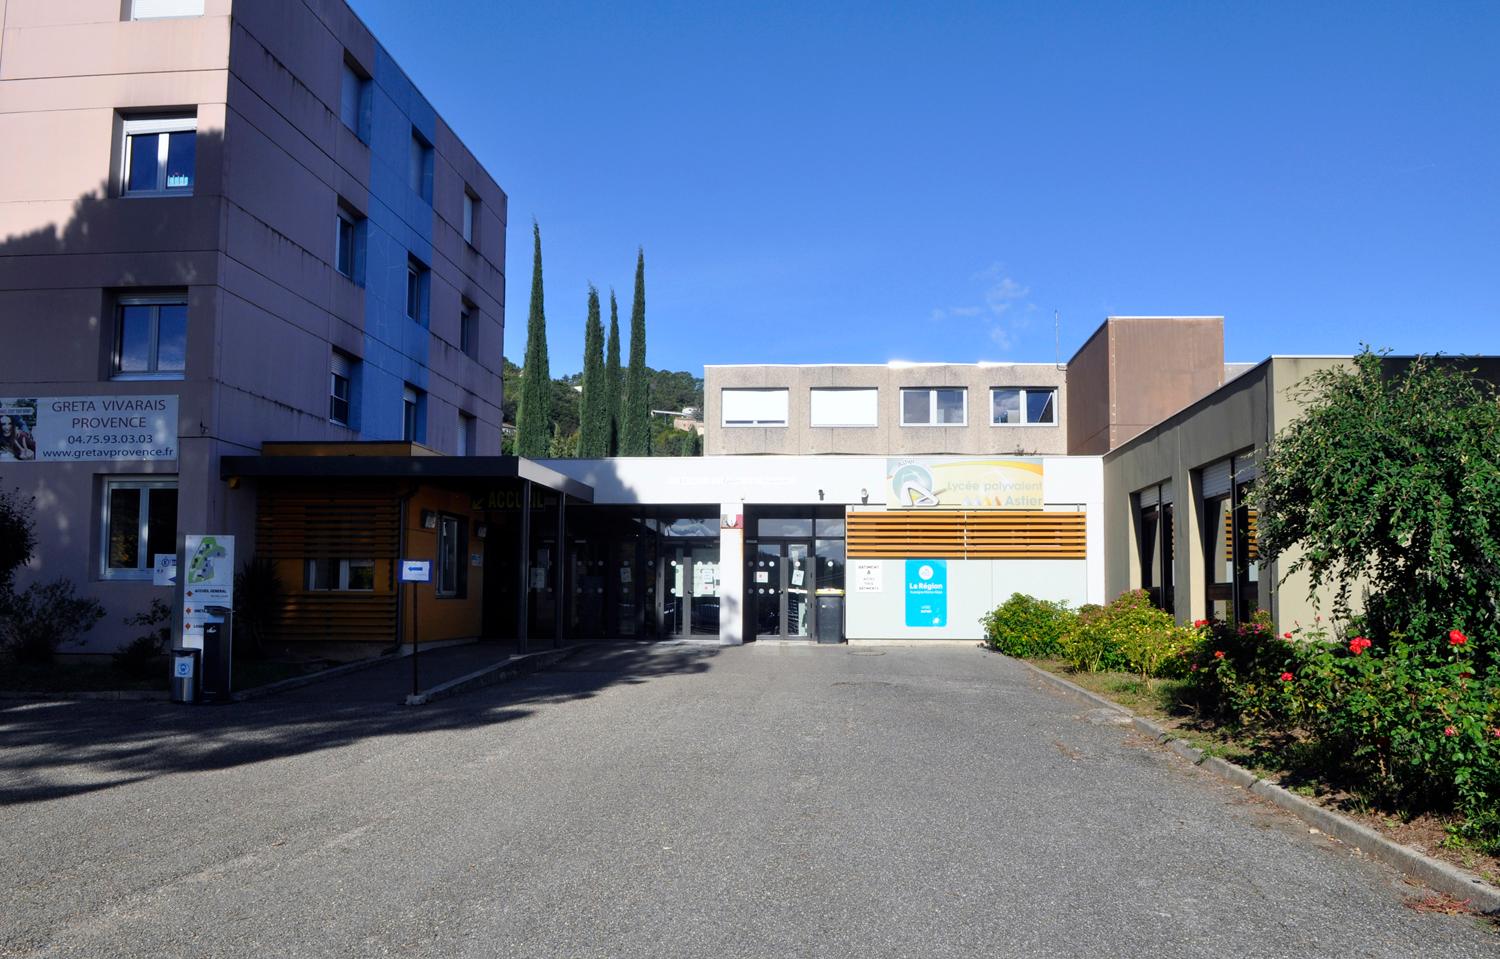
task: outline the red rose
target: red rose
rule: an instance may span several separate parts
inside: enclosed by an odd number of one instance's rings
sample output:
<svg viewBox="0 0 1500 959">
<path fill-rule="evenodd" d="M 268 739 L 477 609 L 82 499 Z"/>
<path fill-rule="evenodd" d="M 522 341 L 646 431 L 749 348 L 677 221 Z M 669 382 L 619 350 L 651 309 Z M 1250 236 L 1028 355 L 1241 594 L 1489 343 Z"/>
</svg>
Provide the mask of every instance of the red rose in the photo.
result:
<svg viewBox="0 0 1500 959">
<path fill-rule="evenodd" d="M 1450 631 L 1448 637 L 1450 646 L 1461 646 L 1466 644 L 1467 640 L 1466 636 L 1460 631 L 1455 629 Z"/>
<path fill-rule="evenodd" d="M 1190 668 L 1190 671 L 1198 671 L 1199 667 L 1197 664 L 1193 664 Z"/>
<path fill-rule="evenodd" d="M 1289 640 L 1293 639 L 1293 633 L 1289 631 L 1283 634 L 1283 638 Z"/>
<path fill-rule="evenodd" d="M 1455 727 L 1450 725 L 1450 726 L 1445 727 L 1444 732 L 1445 737 L 1451 737 L 1456 735 L 1457 731 Z"/>
<path fill-rule="evenodd" d="M 1215 651 L 1214 656 L 1215 659 L 1223 659 L 1226 654 L 1222 651 Z"/>
<path fill-rule="evenodd" d="M 1294 677 L 1291 672 L 1283 672 L 1280 677 L 1281 681 L 1285 682 L 1289 682 L 1293 681 Z"/>
<path fill-rule="evenodd" d="M 1208 621 L 1204 619 L 1199 619 L 1194 621 L 1194 628 L 1200 628 L 1206 626 Z"/>
<path fill-rule="evenodd" d="M 1372 644 L 1370 640 L 1361 636 L 1357 636 L 1352 639 L 1349 645 L 1350 651 L 1355 655 L 1359 655 L 1365 650 L 1369 648 Z"/>
</svg>

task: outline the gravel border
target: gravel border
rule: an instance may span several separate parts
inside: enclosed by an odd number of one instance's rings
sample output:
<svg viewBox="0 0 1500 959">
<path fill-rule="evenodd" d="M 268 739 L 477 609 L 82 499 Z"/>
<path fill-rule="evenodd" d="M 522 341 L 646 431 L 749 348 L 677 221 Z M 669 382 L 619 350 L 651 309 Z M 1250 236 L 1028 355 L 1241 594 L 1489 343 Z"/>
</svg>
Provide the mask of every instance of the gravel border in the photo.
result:
<svg viewBox="0 0 1500 959">
<path fill-rule="evenodd" d="M 1119 704 L 1026 661 L 1007 657 L 1025 667 L 1045 683 L 1128 717 L 1132 727 L 1189 762 L 1281 807 L 1306 823 L 1435 890 L 1467 902 L 1477 912 L 1487 916 L 1500 916 L 1500 889 L 1471 872 L 1436 859 L 1386 837 L 1376 831 L 1345 816 L 1284 789 L 1231 762 L 1204 753 L 1156 723 L 1139 716 Z"/>
</svg>

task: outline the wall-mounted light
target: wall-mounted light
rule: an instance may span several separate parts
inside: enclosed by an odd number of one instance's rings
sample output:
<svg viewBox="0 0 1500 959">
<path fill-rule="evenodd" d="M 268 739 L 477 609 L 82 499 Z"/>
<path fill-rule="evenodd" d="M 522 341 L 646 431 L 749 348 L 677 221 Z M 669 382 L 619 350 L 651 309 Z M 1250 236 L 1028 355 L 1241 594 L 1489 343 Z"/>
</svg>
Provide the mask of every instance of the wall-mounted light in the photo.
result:
<svg viewBox="0 0 1500 959">
<path fill-rule="evenodd" d="M 421 526 L 425 529 L 435 529 L 437 526 L 437 515 L 435 511 L 425 509 L 421 511 Z"/>
<path fill-rule="evenodd" d="M 480 522 L 476 522 L 474 528 L 474 534 L 477 539 L 484 540 L 487 535 L 487 524 Z"/>
<path fill-rule="evenodd" d="M 867 488 L 863 488 L 860 490 L 861 502 L 868 505 L 869 498 L 869 494 Z"/>
<path fill-rule="evenodd" d="M 823 489 L 818 489 L 818 497 L 820 501 L 823 501 L 825 497 L 825 493 Z"/>
</svg>

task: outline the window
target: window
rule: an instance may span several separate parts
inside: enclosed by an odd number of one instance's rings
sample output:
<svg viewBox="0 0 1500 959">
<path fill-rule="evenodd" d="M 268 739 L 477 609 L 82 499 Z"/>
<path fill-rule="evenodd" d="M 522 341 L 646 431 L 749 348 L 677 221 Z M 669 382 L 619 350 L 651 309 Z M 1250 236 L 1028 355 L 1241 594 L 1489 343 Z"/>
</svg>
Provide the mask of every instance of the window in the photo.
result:
<svg viewBox="0 0 1500 959">
<path fill-rule="evenodd" d="M 177 547 L 177 478 L 109 479 L 105 481 L 101 520 L 101 575 L 107 579 L 151 579 L 155 556 L 162 554 L 175 554 Z"/>
<path fill-rule="evenodd" d="M 413 258 L 409 258 L 407 271 L 406 294 L 406 303 L 405 308 L 407 317 L 425 326 L 427 322 L 427 302 L 429 282 L 429 272 L 426 266 Z"/>
<path fill-rule="evenodd" d="M 1248 622 L 1259 607 L 1259 562 L 1256 512 L 1248 506 L 1247 497 L 1258 474 L 1252 455 L 1246 454 L 1211 464 L 1199 471 L 1202 502 L 1203 548 L 1206 606 L 1209 617 L 1228 622 Z"/>
<path fill-rule="evenodd" d="M 307 559 L 305 587 L 308 591 L 374 591 L 374 561 L 367 559 L 326 559 Z"/>
<path fill-rule="evenodd" d="M 1136 495 L 1137 503 L 1138 556 L 1140 568 L 1140 588 L 1147 592 L 1153 605 L 1169 613 L 1175 612 L 1175 557 L 1174 546 L 1175 526 L 1172 482 L 1168 481 L 1145 489 Z"/>
<path fill-rule="evenodd" d="M 181 17 L 202 16 L 204 12 L 204 0 L 130 0 L 130 19 L 135 20 Z"/>
<path fill-rule="evenodd" d="M 340 99 L 340 117 L 345 126 L 355 133 L 360 140 L 369 142 L 369 116 L 370 82 L 368 76 L 346 51 L 342 69 Z"/>
<path fill-rule="evenodd" d="M 991 425 L 1056 425 L 1056 388 L 993 388 L 991 392 L 992 410 Z"/>
<path fill-rule="evenodd" d="M 124 151 L 121 178 L 121 193 L 128 196 L 166 196 L 191 195 L 194 181 L 196 117 L 175 117 L 171 118 L 136 118 L 123 120 Z"/>
<path fill-rule="evenodd" d="M 344 426 L 351 426 L 351 390 L 354 366 L 357 361 L 336 349 L 331 355 L 330 380 L 329 418 L 332 423 Z"/>
<path fill-rule="evenodd" d="M 403 388 L 402 433 L 402 440 L 408 442 L 422 442 L 424 438 L 423 419 L 424 396 L 422 392 L 408 385 Z"/>
<path fill-rule="evenodd" d="M 462 231 L 464 240 L 472 246 L 476 246 L 476 218 L 480 201 L 474 194 L 466 189 L 463 199 L 463 216 Z"/>
<path fill-rule="evenodd" d="M 126 296 L 118 299 L 113 363 L 113 379 L 181 378 L 185 368 L 185 352 L 187 329 L 187 300 L 185 292 L 155 296 Z"/>
<path fill-rule="evenodd" d="M 966 424 L 966 390 L 962 388 L 902 388 L 901 393 L 902 426 L 961 426 Z"/>
<path fill-rule="evenodd" d="M 335 265 L 338 272 L 360 284 L 363 278 L 364 256 L 365 218 L 354 211 L 340 204 L 336 213 L 336 232 Z"/>
<path fill-rule="evenodd" d="M 874 388 L 815 388 L 810 391 L 811 418 L 810 423 L 812 427 L 875 427 L 878 420 L 878 390 Z"/>
<path fill-rule="evenodd" d="M 472 304 L 464 303 L 460 315 L 460 350 L 472 358 L 477 358 L 478 350 L 477 310 Z"/>
<path fill-rule="evenodd" d="M 410 145 L 409 178 L 411 189 L 426 201 L 431 203 L 432 171 L 432 145 L 420 132 L 413 128 Z"/>
<path fill-rule="evenodd" d="M 786 427 L 788 421 L 789 391 L 784 388 L 765 389 L 725 389 L 721 391 L 722 415 L 722 426 L 732 426 Z"/>
<path fill-rule="evenodd" d="M 458 413 L 457 455 L 463 456 L 472 455 L 476 452 L 475 446 L 476 438 L 476 417 L 463 412 Z"/>
<path fill-rule="evenodd" d="M 440 514 L 438 518 L 438 539 L 436 581 L 436 594 L 440 597 L 462 598 L 466 595 L 467 549 L 467 528 L 463 520 L 455 516 Z"/>
</svg>

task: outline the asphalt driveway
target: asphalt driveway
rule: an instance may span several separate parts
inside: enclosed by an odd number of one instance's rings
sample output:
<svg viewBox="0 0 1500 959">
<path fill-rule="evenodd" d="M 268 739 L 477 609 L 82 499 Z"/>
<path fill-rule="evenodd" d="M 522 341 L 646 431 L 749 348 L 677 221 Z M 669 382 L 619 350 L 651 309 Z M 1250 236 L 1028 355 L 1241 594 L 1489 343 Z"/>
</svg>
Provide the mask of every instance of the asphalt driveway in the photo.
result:
<svg viewBox="0 0 1500 959">
<path fill-rule="evenodd" d="M 1500 935 L 1473 919 L 1413 912 L 1402 900 L 1417 893 L 1389 869 L 1361 858 L 1035 681 L 1016 663 L 970 648 L 627 647 L 589 651 L 548 672 L 419 709 L 370 702 L 264 701 L 197 709 L 154 703 L 4 704 L 0 718 L 0 955 L 94 956 L 975 957 L 1490 957 L 1500 956 Z"/>
</svg>

